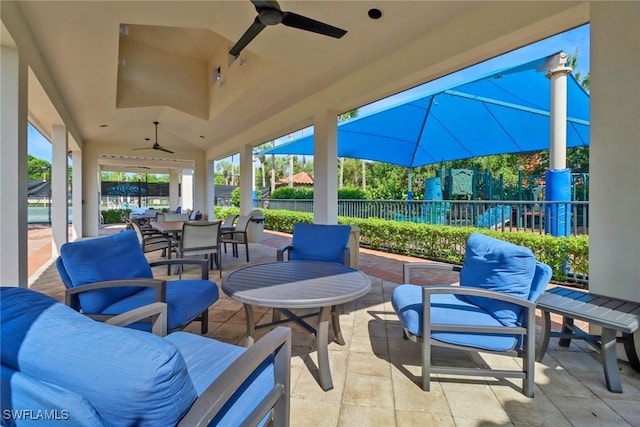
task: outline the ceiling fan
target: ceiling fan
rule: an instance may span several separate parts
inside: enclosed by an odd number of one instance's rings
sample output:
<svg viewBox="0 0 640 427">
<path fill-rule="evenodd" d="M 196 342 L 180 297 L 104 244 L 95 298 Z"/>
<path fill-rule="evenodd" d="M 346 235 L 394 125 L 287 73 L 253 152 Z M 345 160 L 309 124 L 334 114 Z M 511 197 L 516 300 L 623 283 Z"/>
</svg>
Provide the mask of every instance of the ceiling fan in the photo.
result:
<svg viewBox="0 0 640 427">
<path fill-rule="evenodd" d="M 257 11 L 258 15 L 255 20 L 229 52 L 235 59 L 245 47 L 267 26 L 276 25 L 281 23 L 287 26 L 313 32 L 324 35 L 336 38 L 340 38 L 345 35 L 347 31 L 313 19 L 291 12 L 282 11 L 277 1 L 273 0 L 251 0 Z"/>
<path fill-rule="evenodd" d="M 133 148 L 133 150 L 146 150 L 151 149 L 158 150 L 173 154 L 174 152 L 170 150 L 164 148 L 158 144 L 157 129 L 159 123 L 158 121 L 154 121 L 155 129 L 155 142 L 152 147 L 138 148 Z"/>
</svg>

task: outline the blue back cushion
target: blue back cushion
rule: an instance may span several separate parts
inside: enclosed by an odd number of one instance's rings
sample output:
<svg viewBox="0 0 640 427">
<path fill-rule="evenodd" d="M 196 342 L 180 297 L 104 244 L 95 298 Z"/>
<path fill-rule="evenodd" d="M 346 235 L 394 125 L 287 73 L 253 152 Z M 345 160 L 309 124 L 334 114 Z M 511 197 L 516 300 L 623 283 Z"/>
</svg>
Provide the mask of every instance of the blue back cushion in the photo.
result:
<svg viewBox="0 0 640 427">
<path fill-rule="evenodd" d="M 2 340 L 0 352 L 2 364 L 29 377 L 75 393 L 88 401 L 106 425 L 122 425 L 155 426 L 176 424 L 191 406 L 198 395 L 188 374 L 184 359 L 174 345 L 155 335 L 131 329 L 112 326 L 94 321 L 48 296 L 27 289 L 2 287 L 1 294 L 0 324 Z M 33 408 L 22 402 L 14 402 L 18 408 L 51 410 L 51 408 Z"/>
<path fill-rule="evenodd" d="M 485 289 L 519 297 L 525 300 L 529 298 L 532 283 L 536 268 L 536 260 L 530 249 L 497 239 L 478 233 L 473 233 L 467 241 L 465 258 L 460 277 L 460 285 Z M 463 297 L 491 314 L 505 326 L 517 326 L 522 309 L 512 304 L 481 297 Z"/>
<path fill-rule="evenodd" d="M 295 260 L 306 260 L 344 263 L 344 256 L 351 231 L 351 226 L 347 225 L 330 225 L 299 223 L 294 224 L 292 244 L 293 249 L 291 250 L 290 259 Z"/>
<path fill-rule="evenodd" d="M 66 243 L 62 245 L 60 253 L 61 262 L 57 263 L 58 269 L 65 268 L 60 273 L 66 286 L 76 287 L 96 282 L 120 279 L 145 278 L 153 278 L 152 271 L 140 246 L 136 233 L 132 229 L 109 236 Z M 136 287 L 119 287 L 121 288 L 104 289 L 79 294 L 80 303 L 84 312 L 89 313 L 100 313 L 107 307 L 120 300 L 143 289 Z M 65 275 L 69 282 L 65 280 Z"/>
</svg>

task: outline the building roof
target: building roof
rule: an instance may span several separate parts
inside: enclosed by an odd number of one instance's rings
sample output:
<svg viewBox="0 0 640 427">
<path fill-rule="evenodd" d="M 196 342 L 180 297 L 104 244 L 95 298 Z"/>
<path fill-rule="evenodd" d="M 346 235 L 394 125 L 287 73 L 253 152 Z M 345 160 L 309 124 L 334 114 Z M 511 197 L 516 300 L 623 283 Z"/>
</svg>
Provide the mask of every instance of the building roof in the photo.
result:
<svg viewBox="0 0 640 427">
<path fill-rule="evenodd" d="M 299 172 L 293 176 L 293 186 L 313 186 L 314 182 L 314 177 L 306 172 Z M 289 184 L 289 176 L 276 181 L 276 187 L 284 186 Z"/>
</svg>

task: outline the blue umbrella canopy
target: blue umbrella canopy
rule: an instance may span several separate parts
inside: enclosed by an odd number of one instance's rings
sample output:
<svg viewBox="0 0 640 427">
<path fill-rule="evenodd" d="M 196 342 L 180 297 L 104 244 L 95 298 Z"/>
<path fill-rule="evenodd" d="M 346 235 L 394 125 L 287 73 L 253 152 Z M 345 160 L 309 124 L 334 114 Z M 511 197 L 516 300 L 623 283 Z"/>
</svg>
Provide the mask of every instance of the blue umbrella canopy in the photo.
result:
<svg viewBox="0 0 640 427">
<path fill-rule="evenodd" d="M 542 68 L 555 54 L 519 66 L 506 68 L 458 85 L 426 93 L 417 98 L 338 124 L 338 156 L 384 162 L 407 167 L 415 167 L 446 161 L 500 154 L 528 152 L 548 149 L 550 145 L 550 82 Z M 573 76 L 569 74 L 567 82 L 567 148 L 589 146 L 589 96 Z M 264 154 L 284 154 L 313 155 L 313 135 L 311 134 L 263 151 Z"/>
</svg>

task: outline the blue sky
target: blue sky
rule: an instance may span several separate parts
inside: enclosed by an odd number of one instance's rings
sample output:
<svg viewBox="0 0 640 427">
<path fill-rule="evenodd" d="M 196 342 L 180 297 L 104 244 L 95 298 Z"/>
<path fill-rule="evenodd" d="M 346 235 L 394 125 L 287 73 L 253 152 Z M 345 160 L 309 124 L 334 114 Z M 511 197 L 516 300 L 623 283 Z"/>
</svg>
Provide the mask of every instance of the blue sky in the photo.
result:
<svg viewBox="0 0 640 427">
<path fill-rule="evenodd" d="M 435 85 L 447 86 L 455 83 L 459 83 L 484 74 L 507 67 L 525 63 L 554 53 L 562 50 L 571 55 L 578 47 L 578 66 L 575 72 L 580 72 L 583 78 L 590 69 L 590 54 L 589 33 L 590 27 L 588 24 L 489 60 L 482 63 L 418 87 L 362 107 L 358 110 L 360 115 L 374 111 L 416 96 L 425 91 L 425 86 L 431 88 Z M 41 135 L 36 129 L 29 125 L 28 134 L 28 153 L 38 158 L 51 162 L 51 146 L 48 140 Z M 291 137 L 287 135 L 276 140 L 277 144 L 289 141 Z M 234 164 L 238 164 L 239 156 L 234 156 Z M 300 130 L 293 135 L 299 136 Z M 231 161 L 230 157 L 222 160 Z"/>
</svg>

